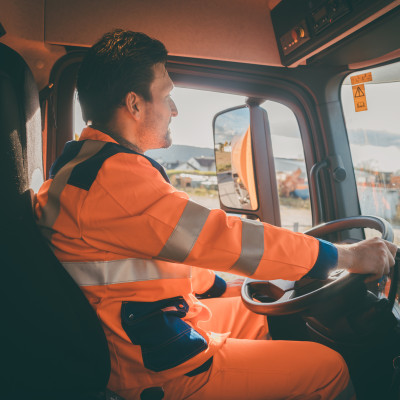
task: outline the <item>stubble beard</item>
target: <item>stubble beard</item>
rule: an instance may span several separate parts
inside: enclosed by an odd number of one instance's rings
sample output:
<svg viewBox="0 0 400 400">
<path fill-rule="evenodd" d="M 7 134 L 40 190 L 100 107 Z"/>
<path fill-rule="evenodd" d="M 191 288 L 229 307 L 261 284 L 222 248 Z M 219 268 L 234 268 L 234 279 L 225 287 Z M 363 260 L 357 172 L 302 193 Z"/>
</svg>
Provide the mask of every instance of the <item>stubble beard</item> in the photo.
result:
<svg viewBox="0 0 400 400">
<path fill-rule="evenodd" d="M 170 128 L 168 128 L 165 136 L 164 145 L 163 144 L 162 148 L 169 148 L 172 144 L 172 136 Z"/>
</svg>

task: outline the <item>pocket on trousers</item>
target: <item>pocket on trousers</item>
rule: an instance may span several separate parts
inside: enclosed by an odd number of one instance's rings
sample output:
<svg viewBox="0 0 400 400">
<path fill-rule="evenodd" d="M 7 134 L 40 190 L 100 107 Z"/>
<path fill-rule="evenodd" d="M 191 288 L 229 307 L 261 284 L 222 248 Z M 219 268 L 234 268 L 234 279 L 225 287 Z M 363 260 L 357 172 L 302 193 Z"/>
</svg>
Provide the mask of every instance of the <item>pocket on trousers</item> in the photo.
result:
<svg viewBox="0 0 400 400">
<path fill-rule="evenodd" d="M 123 302 L 121 308 L 121 320 L 123 328 L 133 344 L 141 346 L 143 361 L 145 367 L 153 371 L 158 372 L 175 367 L 179 365 L 200 353 L 207 348 L 207 343 L 205 339 L 189 325 L 181 319 L 185 316 L 188 310 L 188 306 L 185 300 L 181 297 L 178 297 L 154 302 Z"/>
</svg>

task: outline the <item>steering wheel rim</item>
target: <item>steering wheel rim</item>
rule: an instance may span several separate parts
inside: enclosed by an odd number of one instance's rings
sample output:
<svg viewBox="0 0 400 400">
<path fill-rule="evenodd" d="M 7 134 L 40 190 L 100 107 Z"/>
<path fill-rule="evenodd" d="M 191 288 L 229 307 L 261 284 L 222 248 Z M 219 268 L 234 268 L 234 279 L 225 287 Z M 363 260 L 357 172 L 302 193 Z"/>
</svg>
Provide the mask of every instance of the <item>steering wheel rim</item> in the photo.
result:
<svg viewBox="0 0 400 400">
<path fill-rule="evenodd" d="M 366 215 L 368 216 L 360 216 L 348 217 L 335 220 L 324 223 L 311 228 L 303 233 L 315 237 L 323 236 L 330 233 L 356 228 L 369 228 L 378 230 L 381 234 L 381 238 L 388 241 L 393 242 L 394 238 L 393 230 L 390 224 L 384 219 L 380 217 Z"/>
<path fill-rule="evenodd" d="M 364 276 L 359 274 L 351 274 L 344 270 L 337 270 L 332 273 L 327 281 L 322 281 L 310 280 L 309 289 L 313 283 L 317 287 L 306 294 L 294 297 L 296 287 L 294 286 L 304 279 L 295 282 L 280 280 L 269 280 L 263 281 L 246 278 L 242 286 L 241 293 L 242 300 L 245 306 L 255 313 L 266 315 L 287 315 L 301 312 L 306 310 L 317 301 L 328 301 L 336 296 L 342 290 L 349 285 L 364 285 Z M 358 216 L 344 218 L 321 224 L 310 229 L 303 233 L 313 236 L 323 236 L 327 234 L 355 228 L 370 228 L 378 230 L 381 234 L 382 239 L 393 241 L 394 237 L 393 229 L 389 223 L 382 218 L 373 216 Z M 393 305 L 396 293 L 396 285 L 398 274 L 398 257 L 396 257 L 396 262 L 388 298 L 389 302 Z M 263 287 L 268 295 L 264 297 L 273 301 L 265 303 L 261 303 L 253 299 L 254 291 Z M 318 282 L 325 282 L 320 287 Z M 277 299 L 274 298 L 277 294 L 281 296 Z M 273 297 L 268 296 L 273 293 Z"/>
</svg>

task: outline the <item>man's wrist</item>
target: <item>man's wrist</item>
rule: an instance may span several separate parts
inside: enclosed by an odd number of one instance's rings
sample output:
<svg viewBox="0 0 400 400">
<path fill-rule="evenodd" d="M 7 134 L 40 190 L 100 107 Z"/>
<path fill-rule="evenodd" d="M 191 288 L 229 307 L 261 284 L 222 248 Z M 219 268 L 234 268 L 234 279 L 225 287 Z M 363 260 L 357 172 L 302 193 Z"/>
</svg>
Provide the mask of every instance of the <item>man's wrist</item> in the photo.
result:
<svg viewBox="0 0 400 400">
<path fill-rule="evenodd" d="M 338 262 L 338 256 L 337 247 L 333 244 L 327 241 L 321 239 L 317 239 L 319 242 L 319 251 L 317 259 L 313 267 L 305 276 L 310 278 L 317 279 L 326 279 L 332 269 L 333 270 L 337 266 Z"/>
<path fill-rule="evenodd" d="M 354 261 L 353 257 L 353 253 L 349 245 L 336 245 L 336 246 L 338 253 L 338 267 L 348 269 L 353 265 Z"/>
<path fill-rule="evenodd" d="M 199 299 L 203 299 L 219 297 L 223 295 L 226 291 L 227 287 L 227 284 L 224 279 L 219 276 L 215 273 L 215 279 L 212 287 L 209 289 L 204 293 L 200 294 L 195 293 L 195 296 Z"/>
</svg>

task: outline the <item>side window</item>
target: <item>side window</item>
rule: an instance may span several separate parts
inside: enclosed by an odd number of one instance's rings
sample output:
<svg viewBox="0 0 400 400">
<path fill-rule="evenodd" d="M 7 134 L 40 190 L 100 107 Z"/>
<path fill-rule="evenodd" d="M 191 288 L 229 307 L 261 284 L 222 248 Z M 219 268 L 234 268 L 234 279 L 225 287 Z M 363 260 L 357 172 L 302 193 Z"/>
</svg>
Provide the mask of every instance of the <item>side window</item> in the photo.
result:
<svg viewBox="0 0 400 400">
<path fill-rule="evenodd" d="M 86 125 L 84 121 L 83 120 L 81 107 L 78 98 L 77 90 L 75 90 L 74 94 L 73 115 L 73 140 L 78 140 L 82 131 L 85 127 Z"/>
<path fill-rule="evenodd" d="M 266 101 L 261 106 L 267 111 L 270 126 L 273 151 L 278 188 L 280 208 L 281 223 L 282 227 L 298 232 L 302 232 L 312 227 L 312 218 L 309 194 L 309 189 L 303 147 L 298 122 L 293 112 L 286 106 L 276 102 L 270 101 Z"/>
<path fill-rule="evenodd" d="M 400 62 L 354 73 L 345 79 L 342 86 L 341 95 L 343 109 L 353 162 L 361 213 L 367 215 L 376 215 L 384 218 L 392 224 L 395 234 L 395 244 L 400 245 L 400 204 L 399 200 L 400 188 L 400 117 L 399 108 L 400 86 Z M 373 232 L 366 232 L 367 237 Z"/>
<path fill-rule="evenodd" d="M 165 168 L 171 182 L 175 187 L 186 192 L 195 201 L 209 208 L 220 208 L 219 202 L 216 173 L 212 125 L 212 121 L 215 114 L 224 109 L 240 105 L 245 103 L 245 97 L 241 96 L 209 91 L 175 87 L 171 95 L 178 109 L 178 116 L 172 119 L 170 126 L 173 144 L 170 148 L 150 150 L 145 154 L 156 160 Z M 83 121 L 78 99 L 75 94 L 74 115 L 74 140 L 78 138 L 85 125 Z"/>
</svg>

